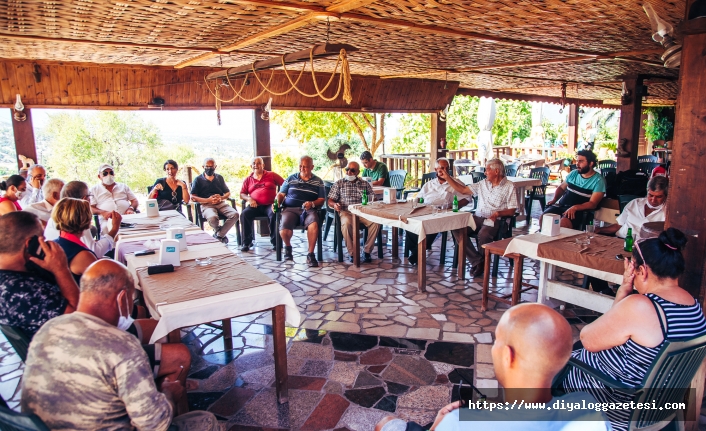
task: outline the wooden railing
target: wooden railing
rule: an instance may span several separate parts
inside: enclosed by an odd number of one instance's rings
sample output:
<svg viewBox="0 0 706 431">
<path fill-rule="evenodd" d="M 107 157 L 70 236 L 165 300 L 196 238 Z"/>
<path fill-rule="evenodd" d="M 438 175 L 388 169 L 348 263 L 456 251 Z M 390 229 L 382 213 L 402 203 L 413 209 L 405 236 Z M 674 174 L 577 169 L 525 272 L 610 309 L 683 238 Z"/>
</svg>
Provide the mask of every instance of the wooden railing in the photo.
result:
<svg viewBox="0 0 706 431">
<path fill-rule="evenodd" d="M 428 164 L 430 157 L 430 153 L 424 153 L 387 154 L 380 155 L 381 161 L 387 165 L 389 171 L 398 170 L 405 170 L 410 178 L 414 179 L 414 183 L 417 187 L 419 185 L 423 174 L 430 172 Z"/>
<path fill-rule="evenodd" d="M 458 150 L 448 150 L 448 157 L 455 160 L 464 159 L 477 160 L 478 149 L 460 149 Z M 496 158 L 500 158 L 500 154 L 509 155 L 513 155 L 516 149 L 510 146 L 494 146 L 492 148 Z"/>
</svg>

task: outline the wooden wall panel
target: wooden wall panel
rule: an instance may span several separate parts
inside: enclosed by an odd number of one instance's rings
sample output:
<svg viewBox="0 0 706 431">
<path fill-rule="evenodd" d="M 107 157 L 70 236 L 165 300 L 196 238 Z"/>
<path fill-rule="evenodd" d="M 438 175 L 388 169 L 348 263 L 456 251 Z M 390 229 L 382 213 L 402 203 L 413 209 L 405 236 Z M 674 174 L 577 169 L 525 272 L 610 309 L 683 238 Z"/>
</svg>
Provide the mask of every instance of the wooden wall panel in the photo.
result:
<svg viewBox="0 0 706 431">
<path fill-rule="evenodd" d="M 122 65 L 102 65 L 86 63 L 39 62 L 19 60 L 7 60 L 0 63 L 0 106 L 10 107 L 14 102 L 15 94 L 20 93 L 27 107 L 45 108 L 146 109 L 153 97 L 165 98 L 165 109 L 214 109 L 215 101 L 203 82 L 204 76 L 219 69 L 207 68 L 186 68 L 178 70 L 165 67 L 137 67 Z M 327 102 L 318 97 L 305 97 L 294 91 L 282 96 L 273 96 L 273 108 L 280 109 L 322 110 L 337 111 L 359 111 L 363 108 L 368 111 L 381 112 L 436 112 L 444 108 L 454 96 L 458 88 L 458 82 L 449 82 L 445 90 L 443 81 L 410 79 L 381 79 L 370 76 L 352 76 L 353 103 L 347 106 L 340 95 L 335 101 Z M 252 101 L 237 100 L 221 104 L 225 108 L 251 108 L 260 107 L 267 103 L 270 94 L 266 93 Z M 276 71 L 269 87 L 280 93 L 291 87 L 282 71 Z M 250 76 L 251 85 L 245 87 L 243 94 L 247 99 L 255 98 L 261 91 L 262 87 L 254 77 Z M 305 72 L 299 84 L 302 91 L 311 94 L 316 92 L 309 72 Z M 329 97 L 336 93 L 339 79 L 337 75 L 324 94 Z M 42 82 L 36 83 L 32 74 L 35 64 L 41 66 Z M 324 87 L 330 75 L 318 75 L 317 82 L 320 89 Z M 272 72 L 261 72 L 260 77 L 264 83 L 268 81 Z M 233 92 L 224 92 L 223 96 L 230 98 Z M 296 80 L 296 73 L 290 72 L 291 76 Z M 234 82 L 238 87 L 243 79 Z"/>
</svg>

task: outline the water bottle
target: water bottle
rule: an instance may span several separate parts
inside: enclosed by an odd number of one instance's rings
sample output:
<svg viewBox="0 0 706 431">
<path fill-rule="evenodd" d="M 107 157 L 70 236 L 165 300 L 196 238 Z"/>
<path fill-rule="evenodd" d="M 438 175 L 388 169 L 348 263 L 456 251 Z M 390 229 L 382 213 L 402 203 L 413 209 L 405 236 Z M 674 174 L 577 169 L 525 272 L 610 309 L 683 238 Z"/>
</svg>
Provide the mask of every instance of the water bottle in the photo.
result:
<svg viewBox="0 0 706 431">
<path fill-rule="evenodd" d="M 458 212 L 459 210 L 459 204 L 458 200 L 457 195 L 454 195 L 452 207 L 452 211 L 454 212 Z"/>
</svg>

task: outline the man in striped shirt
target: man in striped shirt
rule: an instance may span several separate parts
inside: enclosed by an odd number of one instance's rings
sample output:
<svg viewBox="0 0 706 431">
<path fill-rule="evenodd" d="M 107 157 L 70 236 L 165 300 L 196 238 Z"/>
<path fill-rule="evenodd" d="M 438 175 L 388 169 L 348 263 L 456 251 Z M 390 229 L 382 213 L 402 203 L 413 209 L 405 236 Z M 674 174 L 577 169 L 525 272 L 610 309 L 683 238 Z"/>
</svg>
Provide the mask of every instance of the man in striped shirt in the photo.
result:
<svg viewBox="0 0 706 431">
<path fill-rule="evenodd" d="M 307 231 L 308 247 L 307 264 L 311 267 L 317 267 L 318 263 L 314 253 L 320 222 L 317 210 L 324 204 L 325 193 L 323 181 L 312 172 L 314 168 L 313 159 L 308 156 L 302 156 L 299 163 L 300 173 L 289 176 L 282 186 L 277 197 L 278 206 L 282 209 L 280 228 L 280 235 L 285 245 L 284 260 L 293 260 L 291 241 L 294 227 L 304 225 Z"/>
</svg>

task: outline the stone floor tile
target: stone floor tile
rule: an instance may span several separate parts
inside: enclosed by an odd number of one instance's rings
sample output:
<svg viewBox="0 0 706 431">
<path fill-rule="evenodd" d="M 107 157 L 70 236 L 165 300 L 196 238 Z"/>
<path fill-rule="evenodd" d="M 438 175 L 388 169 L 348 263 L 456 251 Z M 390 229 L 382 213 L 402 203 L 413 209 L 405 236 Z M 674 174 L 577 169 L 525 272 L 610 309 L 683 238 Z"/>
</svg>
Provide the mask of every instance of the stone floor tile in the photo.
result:
<svg viewBox="0 0 706 431">
<path fill-rule="evenodd" d="M 444 341 L 448 341 L 466 343 L 475 343 L 474 337 L 469 334 L 458 333 L 452 332 L 444 332 L 442 337 Z"/>
<path fill-rule="evenodd" d="M 361 328 L 357 323 L 337 322 L 333 321 L 329 321 L 324 323 L 320 329 L 328 331 L 334 331 L 350 333 L 357 333 L 361 332 Z"/>
<path fill-rule="evenodd" d="M 359 319 L 360 315 L 353 313 L 345 313 L 340 319 L 341 321 L 346 322 L 353 323 L 357 323 Z"/>
<path fill-rule="evenodd" d="M 413 338 L 431 340 L 435 340 L 439 338 L 440 330 L 432 328 L 408 328 L 406 336 L 409 338 Z"/>
<path fill-rule="evenodd" d="M 492 335 L 488 332 L 484 332 L 484 333 L 475 334 L 474 336 L 479 343 L 486 343 L 484 344 L 492 343 L 493 341 Z"/>
<path fill-rule="evenodd" d="M 352 431 L 369 431 L 374 429 L 376 424 L 384 417 L 391 414 L 385 411 L 374 409 L 368 409 L 353 405 L 350 405 L 337 425 L 339 427 L 346 427 Z"/>
<path fill-rule="evenodd" d="M 482 363 L 492 364 L 492 357 L 491 353 L 492 345 L 488 344 L 477 344 L 476 347 L 476 358 L 477 362 Z"/>
<path fill-rule="evenodd" d="M 444 332 L 448 331 L 451 332 L 455 332 L 456 330 L 456 324 L 451 322 L 445 322 L 442 328 Z"/>
<path fill-rule="evenodd" d="M 374 327 L 365 329 L 365 333 L 371 335 L 387 336 L 396 337 L 404 337 L 407 332 L 407 327 L 400 325 L 388 325 L 390 326 L 378 327 Z"/>
<path fill-rule="evenodd" d="M 435 379 L 437 374 L 430 362 L 424 358 L 413 356 L 395 356 L 393 360 L 383 372 L 381 376 L 384 380 L 409 386 L 419 386 L 432 384 Z"/>
<path fill-rule="evenodd" d="M 486 379 L 494 379 L 495 375 L 494 368 L 492 364 L 476 364 L 475 371 L 476 369 L 476 377 Z"/>
<path fill-rule="evenodd" d="M 333 349 L 331 346 L 327 346 L 310 343 L 293 343 L 288 352 L 288 357 L 298 357 L 310 359 L 327 360 L 333 360 Z"/>
<path fill-rule="evenodd" d="M 256 393 L 256 391 L 248 388 L 235 387 L 228 391 L 209 408 L 210 412 L 223 417 L 229 417 L 235 415 Z"/>
<path fill-rule="evenodd" d="M 336 426 L 350 404 L 351 403 L 339 395 L 329 393 L 325 395 L 302 426 L 300 431 L 318 431 L 332 428 Z"/>
<path fill-rule="evenodd" d="M 416 322 L 416 321 L 405 316 L 396 316 L 395 315 L 394 320 L 407 326 L 414 326 Z"/>
<path fill-rule="evenodd" d="M 350 363 L 335 361 L 333 368 L 330 373 L 328 378 L 330 383 L 332 381 L 338 382 L 346 386 L 352 386 L 354 383 L 359 371 L 363 370 L 365 367 L 354 363 Z"/>
<path fill-rule="evenodd" d="M 419 408 L 419 406 L 423 406 L 427 409 L 438 410 L 448 404 L 451 388 L 447 386 L 424 386 L 412 392 L 410 392 L 398 398 L 398 407 L 403 408 Z"/>
<path fill-rule="evenodd" d="M 429 409 L 429 410 L 417 408 L 403 408 L 397 407 L 396 415 L 403 419 L 407 421 L 413 421 L 424 426 L 428 424 L 433 422 L 438 412 L 438 410 Z"/>
</svg>

